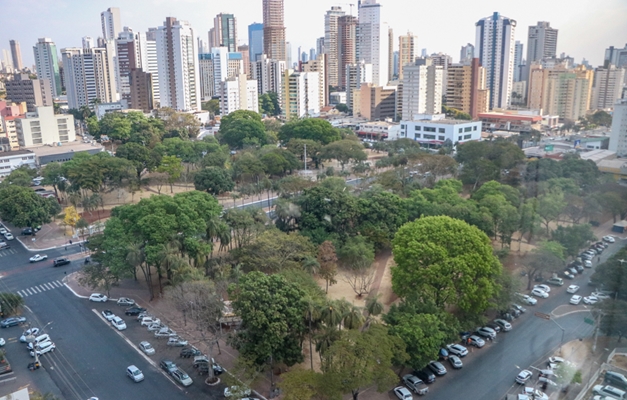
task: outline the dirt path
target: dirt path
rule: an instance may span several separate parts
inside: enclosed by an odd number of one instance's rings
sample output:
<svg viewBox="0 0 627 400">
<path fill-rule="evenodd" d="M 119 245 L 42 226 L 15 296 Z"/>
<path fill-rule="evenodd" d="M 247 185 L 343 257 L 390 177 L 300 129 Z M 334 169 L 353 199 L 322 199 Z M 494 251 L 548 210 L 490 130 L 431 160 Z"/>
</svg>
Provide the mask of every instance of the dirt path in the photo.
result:
<svg viewBox="0 0 627 400">
<path fill-rule="evenodd" d="M 392 256 L 391 250 L 384 250 L 375 257 L 375 263 L 374 261 L 375 269 L 375 275 L 373 283 L 368 297 L 376 297 L 379 293 L 380 286 L 383 279 L 388 262 Z"/>
</svg>

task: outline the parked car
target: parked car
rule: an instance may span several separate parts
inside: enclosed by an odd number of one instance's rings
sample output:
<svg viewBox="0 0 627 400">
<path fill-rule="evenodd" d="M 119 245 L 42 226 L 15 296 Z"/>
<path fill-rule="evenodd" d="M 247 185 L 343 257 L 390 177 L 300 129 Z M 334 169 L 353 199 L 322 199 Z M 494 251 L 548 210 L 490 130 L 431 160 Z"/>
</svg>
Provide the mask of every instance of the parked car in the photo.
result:
<svg viewBox="0 0 627 400">
<path fill-rule="evenodd" d="M 132 299 L 126 297 L 122 297 L 118 299 L 117 304 L 121 306 L 133 306 L 135 305 L 135 301 Z"/>
<path fill-rule="evenodd" d="M 189 375 L 179 368 L 178 368 L 172 372 L 171 375 L 175 380 L 181 384 L 186 387 L 192 385 L 193 381 L 189 376 Z"/>
<path fill-rule="evenodd" d="M 566 270 L 564 271 L 563 272 L 563 276 L 566 278 L 570 279 L 574 279 L 575 277 L 575 275 L 570 272 L 571 271 Z"/>
<path fill-rule="evenodd" d="M 161 360 L 159 366 L 160 364 L 160 368 L 167 372 L 168 374 L 172 374 L 170 373 L 178 368 L 177 367 L 176 364 L 169 360 Z"/>
<path fill-rule="evenodd" d="M 45 254 L 39 255 L 41 254 L 37 254 L 29 258 L 30 263 L 33 263 L 45 260 L 49 257 Z"/>
<path fill-rule="evenodd" d="M 522 370 L 516 377 L 515 381 L 519 384 L 525 384 L 532 376 L 533 375 L 531 371 L 527 370 Z"/>
<path fill-rule="evenodd" d="M 581 304 L 580 303 L 582 299 L 582 296 L 577 295 L 573 295 L 570 300 L 569 303 L 575 305 Z"/>
<path fill-rule="evenodd" d="M 578 285 L 571 285 L 567 288 L 566 292 L 569 293 L 573 294 L 577 292 L 580 288 Z"/>
<path fill-rule="evenodd" d="M 164 328 L 167 328 L 167 326 L 160 322 L 156 323 L 154 323 L 147 326 L 147 329 L 149 332 L 153 332 L 158 331 Z"/>
<path fill-rule="evenodd" d="M 537 304 L 537 299 L 534 298 L 528 295 L 522 294 L 518 294 L 521 299 L 522 302 L 528 305 L 533 305 Z"/>
<path fill-rule="evenodd" d="M 116 317 L 116 316 L 112 311 L 107 309 L 108 310 L 103 310 L 101 313 L 104 318 L 108 321 L 111 322 L 114 317 Z"/>
<path fill-rule="evenodd" d="M 5 239 L 8 241 L 10 240 L 14 240 L 14 236 L 9 232 L 6 232 L 4 235 Z"/>
<path fill-rule="evenodd" d="M 478 348 L 481 348 L 485 345 L 485 341 L 479 337 L 475 335 L 473 335 L 468 338 L 470 344 Z"/>
<path fill-rule="evenodd" d="M 36 328 L 31 328 L 23 332 L 23 333 L 19 340 L 21 341 L 19 342 L 26 343 L 27 341 L 27 337 L 30 336 L 37 336 L 39 332 L 39 328 L 34 327 Z"/>
<path fill-rule="evenodd" d="M 519 305 L 514 303 L 513 305 L 512 303 L 512 308 L 513 308 L 517 310 L 521 313 L 523 313 L 527 311 L 526 308 L 523 307 Z"/>
<path fill-rule="evenodd" d="M 157 337 L 170 337 L 175 336 L 177 335 L 175 331 L 171 330 L 171 329 L 166 327 L 154 332 L 154 336 Z"/>
<path fill-rule="evenodd" d="M 493 321 L 491 322 L 486 323 L 486 327 L 488 327 L 492 329 L 497 333 L 501 332 L 501 326 L 497 324 Z"/>
<path fill-rule="evenodd" d="M 108 299 L 109 298 L 105 295 L 97 293 L 94 293 L 90 295 L 89 300 L 95 302 L 106 302 Z"/>
<path fill-rule="evenodd" d="M 127 376 L 135 382 L 140 382 L 144 380 L 144 376 L 141 370 L 140 370 L 134 365 L 130 365 L 132 366 L 127 367 Z"/>
<path fill-rule="evenodd" d="M 0 234 L 3 235 L 8 232 L 6 228 L 5 227 L 0 225 Z"/>
<path fill-rule="evenodd" d="M 181 347 L 186 346 L 188 345 L 188 341 L 181 338 L 177 336 L 173 336 L 175 337 L 169 337 L 168 342 L 166 343 L 168 346 Z"/>
<path fill-rule="evenodd" d="M 144 308 L 136 306 L 131 306 L 133 307 L 128 308 L 125 310 L 125 314 L 130 316 L 133 315 L 138 315 L 142 312 L 144 312 L 147 310 Z"/>
<path fill-rule="evenodd" d="M 627 378 L 626 376 L 617 372 L 610 371 L 606 371 L 604 377 L 604 382 L 622 390 L 627 390 Z"/>
<path fill-rule="evenodd" d="M 234 395 L 238 395 L 239 396 L 241 395 L 248 396 L 251 394 L 251 390 L 245 387 L 233 386 L 229 386 L 231 387 L 226 387 L 224 390 L 224 397 L 230 397 Z"/>
<path fill-rule="evenodd" d="M 148 326 L 156 323 L 160 323 L 161 322 L 160 319 L 153 317 L 145 317 L 140 320 L 141 327 L 142 326 Z"/>
<path fill-rule="evenodd" d="M 11 327 L 13 326 L 17 326 L 22 323 L 26 322 L 26 318 L 24 317 L 11 317 L 0 321 L 0 327 L 5 328 Z"/>
<path fill-rule="evenodd" d="M 545 284 L 540 284 L 538 285 L 534 285 L 534 288 L 538 288 L 543 291 L 547 293 L 550 293 L 551 291 L 551 287 Z"/>
<path fill-rule="evenodd" d="M 599 299 L 595 296 L 587 296 L 583 298 L 583 300 L 584 304 L 591 305 L 593 305 L 599 302 Z"/>
<path fill-rule="evenodd" d="M 421 370 L 415 371 L 413 371 L 413 374 L 425 383 L 429 384 L 434 382 L 436 378 L 432 371 L 431 371 L 426 367 Z"/>
<path fill-rule="evenodd" d="M 468 353 L 468 352 L 467 348 L 459 344 L 450 344 L 446 346 L 450 354 L 455 355 L 459 357 L 465 357 Z"/>
<path fill-rule="evenodd" d="M 575 267 L 571 267 L 567 268 L 567 272 L 568 270 L 572 275 L 576 276 L 579 272 Z M 583 269 L 582 270 L 583 272 Z"/>
<path fill-rule="evenodd" d="M 202 354 L 198 349 L 192 346 L 190 347 L 181 349 L 180 353 L 180 357 L 184 358 L 188 358 L 198 356 Z"/>
<path fill-rule="evenodd" d="M 595 385 L 592 390 L 595 395 L 600 395 L 608 397 L 614 399 L 625 399 L 626 393 L 625 391 L 619 389 L 609 385 Z"/>
<path fill-rule="evenodd" d="M 480 336 L 491 339 L 491 340 L 496 338 L 497 333 L 492 328 L 486 327 L 482 327 L 477 329 L 476 333 Z"/>
<path fill-rule="evenodd" d="M 125 330 L 127 327 L 124 321 L 120 317 L 116 316 L 113 319 L 112 317 L 111 323 L 114 327 L 121 331 L 121 330 Z"/>
<path fill-rule="evenodd" d="M 592 268 L 593 266 L 591 261 L 589 260 L 584 260 L 583 262 L 583 266 L 586 268 Z"/>
<path fill-rule="evenodd" d="M 543 290 L 536 287 L 537 288 L 533 288 L 531 292 L 532 295 L 541 298 L 548 298 L 549 296 L 549 294 Z"/>
<path fill-rule="evenodd" d="M 578 273 L 581 274 L 584 272 L 584 268 L 583 265 L 579 264 L 576 264 L 572 267 L 575 268 Z"/>
<path fill-rule="evenodd" d="M 59 257 L 61 258 L 56 258 L 53 262 L 53 267 L 56 267 L 66 265 L 71 263 L 71 262 L 68 258 L 64 257 Z"/>
<path fill-rule="evenodd" d="M 48 341 L 37 344 L 34 349 L 35 350 L 31 350 L 30 353 L 31 357 L 35 357 L 35 353 L 38 356 L 45 354 L 49 352 L 53 352 L 56 348 L 56 346 L 53 342 L 49 341 Z"/>
<path fill-rule="evenodd" d="M 556 286 L 562 286 L 564 283 L 562 279 L 557 277 L 554 277 L 547 279 L 546 283 Z"/>
<path fill-rule="evenodd" d="M 608 243 L 613 243 L 615 242 L 615 238 L 613 236 L 607 235 L 602 238 L 603 240 L 604 241 Z"/>
<path fill-rule="evenodd" d="M 139 347 L 141 351 L 147 355 L 153 355 L 155 354 L 155 350 L 153 346 L 148 342 L 147 341 L 143 341 L 139 343 Z"/>
<path fill-rule="evenodd" d="M 596 291 L 598 292 L 594 292 L 590 295 L 597 297 L 600 301 L 605 300 L 612 298 L 611 297 L 608 293 L 601 291 Z"/>
<path fill-rule="evenodd" d="M 452 368 L 457 369 L 461 369 L 463 366 L 463 364 L 460 358 L 454 355 L 451 355 L 448 359 L 449 363 L 451 364 Z"/>
<path fill-rule="evenodd" d="M 512 325 L 508 322 L 502 319 L 496 319 L 493 322 L 501 327 L 501 331 L 506 332 L 510 331 L 512 329 Z"/>
<path fill-rule="evenodd" d="M 442 376 L 446 374 L 447 372 L 446 368 L 438 361 L 431 361 L 428 365 L 429 368 L 438 376 Z"/>
<path fill-rule="evenodd" d="M 395 388 L 394 387 L 393 391 L 396 396 L 399 400 L 413 400 L 413 397 L 411 393 L 406 387 L 402 386 L 399 386 Z"/>
<path fill-rule="evenodd" d="M 524 390 L 524 395 L 526 395 L 528 399 L 537 400 L 549 400 L 549 397 L 543 392 L 537 389 L 536 389 L 529 387 L 525 387 Z"/>
<path fill-rule="evenodd" d="M 403 383 L 412 391 L 419 395 L 425 395 L 429 390 L 425 383 L 416 376 L 411 374 L 407 374 L 402 377 Z"/>
</svg>

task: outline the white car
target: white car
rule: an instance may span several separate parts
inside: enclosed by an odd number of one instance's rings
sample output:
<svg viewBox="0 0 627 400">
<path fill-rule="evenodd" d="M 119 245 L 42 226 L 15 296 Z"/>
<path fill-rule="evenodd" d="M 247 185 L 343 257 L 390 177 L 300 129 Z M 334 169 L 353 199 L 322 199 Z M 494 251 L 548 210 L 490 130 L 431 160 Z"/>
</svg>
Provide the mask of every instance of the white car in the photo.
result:
<svg viewBox="0 0 627 400">
<path fill-rule="evenodd" d="M 528 295 L 520 294 L 521 299 L 523 303 L 525 303 L 529 305 L 533 305 L 537 304 L 537 299 L 534 298 Z"/>
<path fill-rule="evenodd" d="M 193 381 L 189 376 L 189 375 L 179 368 L 175 369 L 177 370 L 172 371 L 171 376 L 177 381 L 181 384 L 186 387 L 192 385 Z"/>
<path fill-rule="evenodd" d="M 30 258 L 29 257 L 29 261 L 32 263 L 42 261 L 47 259 L 48 257 L 47 255 L 43 254 L 44 255 L 37 254 Z"/>
<path fill-rule="evenodd" d="M 4 235 L 4 234 L 8 232 L 6 229 L 7 228 L 1 227 L 0 228 L 0 234 Z"/>
<path fill-rule="evenodd" d="M 591 295 L 596 297 L 600 300 L 606 300 L 611 298 L 608 294 L 601 292 L 593 292 Z"/>
<path fill-rule="evenodd" d="M 393 389 L 394 393 L 399 400 L 413 400 L 413 397 L 411 393 L 408 389 L 403 386 L 399 386 Z"/>
<path fill-rule="evenodd" d="M 5 339 L 4 338 L 0 338 L 0 347 L 4 346 L 6 343 Z"/>
<path fill-rule="evenodd" d="M 450 353 L 456 355 L 460 357 L 465 357 L 468 353 L 468 352 L 467 348 L 459 344 L 450 344 L 446 346 L 449 352 Z"/>
<path fill-rule="evenodd" d="M 583 266 L 586 268 L 592 268 L 593 266 L 591 261 L 589 260 L 584 260 L 583 262 Z"/>
<path fill-rule="evenodd" d="M 36 352 L 38 356 L 42 355 L 55 350 L 57 346 L 53 343 L 48 341 L 49 342 L 43 342 L 38 345 L 37 348 Z M 35 351 L 31 350 L 30 353 L 31 357 L 35 357 Z"/>
<path fill-rule="evenodd" d="M 577 295 L 573 295 L 570 300 L 569 303 L 575 305 L 581 304 L 580 303 L 582 299 L 582 296 Z"/>
<path fill-rule="evenodd" d="M 141 321 L 141 326 L 149 326 L 153 324 L 157 324 L 161 322 L 160 319 L 151 317 L 144 317 Z"/>
<path fill-rule="evenodd" d="M 534 288 L 538 288 L 542 290 L 547 293 L 549 293 L 551 292 L 551 288 L 547 285 L 543 284 L 537 284 L 539 285 L 535 285 Z"/>
<path fill-rule="evenodd" d="M 89 300 L 95 302 L 106 302 L 108 299 L 109 298 L 105 295 L 97 293 L 94 293 L 90 295 Z"/>
<path fill-rule="evenodd" d="M 130 365 L 132 366 L 127 367 L 127 376 L 135 382 L 140 382 L 144 380 L 144 376 L 141 370 L 140 370 L 134 365 Z"/>
<path fill-rule="evenodd" d="M 527 370 L 522 370 L 517 376 L 515 380 L 517 384 L 525 384 L 532 376 L 533 375 L 531 371 Z"/>
<path fill-rule="evenodd" d="M 14 240 L 14 236 L 9 232 L 6 232 L 4 235 L 5 239 L 8 240 Z"/>
<path fill-rule="evenodd" d="M 234 395 L 239 395 L 250 396 L 251 392 L 251 390 L 247 388 L 242 388 L 238 386 L 232 386 L 230 387 L 226 387 L 224 390 L 224 397 L 230 397 Z"/>
<path fill-rule="evenodd" d="M 145 353 L 147 355 L 153 355 L 155 354 L 155 350 L 153 346 L 148 342 L 147 341 L 143 341 L 139 343 L 139 347 L 141 351 Z"/>
<path fill-rule="evenodd" d="M 614 243 L 615 242 L 615 238 L 613 236 L 607 235 L 607 236 L 602 237 L 603 241 L 610 243 Z"/>
<path fill-rule="evenodd" d="M 548 298 L 549 296 L 549 294 L 543 290 L 538 288 L 534 288 L 533 290 L 532 288 L 531 294 L 537 297 L 544 298 Z"/>
<path fill-rule="evenodd" d="M 512 329 L 512 325 L 508 322 L 502 319 L 495 319 L 494 322 L 495 323 L 500 326 L 503 332 L 506 332 L 511 330 Z"/>
<path fill-rule="evenodd" d="M 569 293 L 573 294 L 577 292 L 580 288 L 578 285 L 571 285 L 566 289 L 567 293 Z"/>
<path fill-rule="evenodd" d="M 549 400 L 549 397 L 543 392 L 537 389 L 536 389 L 529 387 L 525 387 L 524 392 L 528 397 L 529 399 L 538 400 Z"/>
<path fill-rule="evenodd" d="M 25 343 L 27 342 L 27 336 L 37 336 L 39 332 L 39 328 L 32 328 L 23 332 L 22 336 L 20 338 L 20 342 Z"/>
<path fill-rule="evenodd" d="M 583 300 L 584 304 L 593 305 L 599 302 L 599 299 L 595 296 L 586 296 L 588 297 L 584 297 Z"/>
<path fill-rule="evenodd" d="M 102 316 L 108 321 L 111 322 L 116 316 L 112 311 L 107 309 L 101 312 Z"/>
<path fill-rule="evenodd" d="M 119 317 L 115 316 L 111 321 L 112 325 L 118 329 L 119 330 L 125 330 L 127 327 L 124 321 Z"/>
</svg>

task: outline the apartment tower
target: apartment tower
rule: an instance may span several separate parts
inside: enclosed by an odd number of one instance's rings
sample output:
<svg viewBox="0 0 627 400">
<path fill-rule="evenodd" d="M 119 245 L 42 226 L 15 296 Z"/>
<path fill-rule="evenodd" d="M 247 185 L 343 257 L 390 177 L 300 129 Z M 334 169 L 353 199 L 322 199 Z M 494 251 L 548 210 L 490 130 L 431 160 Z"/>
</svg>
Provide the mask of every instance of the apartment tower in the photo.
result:
<svg viewBox="0 0 627 400">
<path fill-rule="evenodd" d="M 271 59 L 284 61 L 288 61 L 287 52 L 287 47 L 284 20 L 284 0 L 263 0 L 263 33 L 264 53 Z"/>
<path fill-rule="evenodd" d="M 49 38 L 39 38 L 37 43 L 33 48 L 36 70 L 38 78 L 43 81 L 47 79 L 47 84 L 50 85 L 50 91 L 55 98 L 62 94 L 62 88 L 57 49 L 55 43 Z"/>
</svg>

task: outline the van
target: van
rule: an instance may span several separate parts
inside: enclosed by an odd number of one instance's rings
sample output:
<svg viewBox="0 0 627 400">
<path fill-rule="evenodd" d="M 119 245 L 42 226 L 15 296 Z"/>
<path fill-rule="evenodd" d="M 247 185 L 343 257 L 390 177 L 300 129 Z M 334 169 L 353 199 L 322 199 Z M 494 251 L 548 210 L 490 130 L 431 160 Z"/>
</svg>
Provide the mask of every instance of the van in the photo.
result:
<svg viewBox="0 0 627 400">
<path fill-rule="evenodd" d="M 564 283 L 562 278 L 556 277 L 552 277 L 547 280 L 546 283 L 553 285 L 559 286 L 563 286 Z"/>
<path fill-rule="evenodd" d="M 598 395 L 605 396 L 611 399 L 624 400 L 626 392 L 609 385 L 597 385 L 593 387 L 593 394 Z"/>
<path fill-rule="evenodd" d="M 35 346 L 41 343 L 46 342 L 51 340 L 48 334 L 43 334 L 39 336 L 35 338 L 35 339 L 32 343 L 28 343 L 27 347 L 28 347 L 29 350 L 32 350 L 34 346 Z"/>
<path fill-rule="evenodd" d="M 622 374 L 615 372 L 609 371 L 605 372 L 604 382 L 618 388 L 623 390 L 627 390 L 627 378 Z"/>
</svg>

